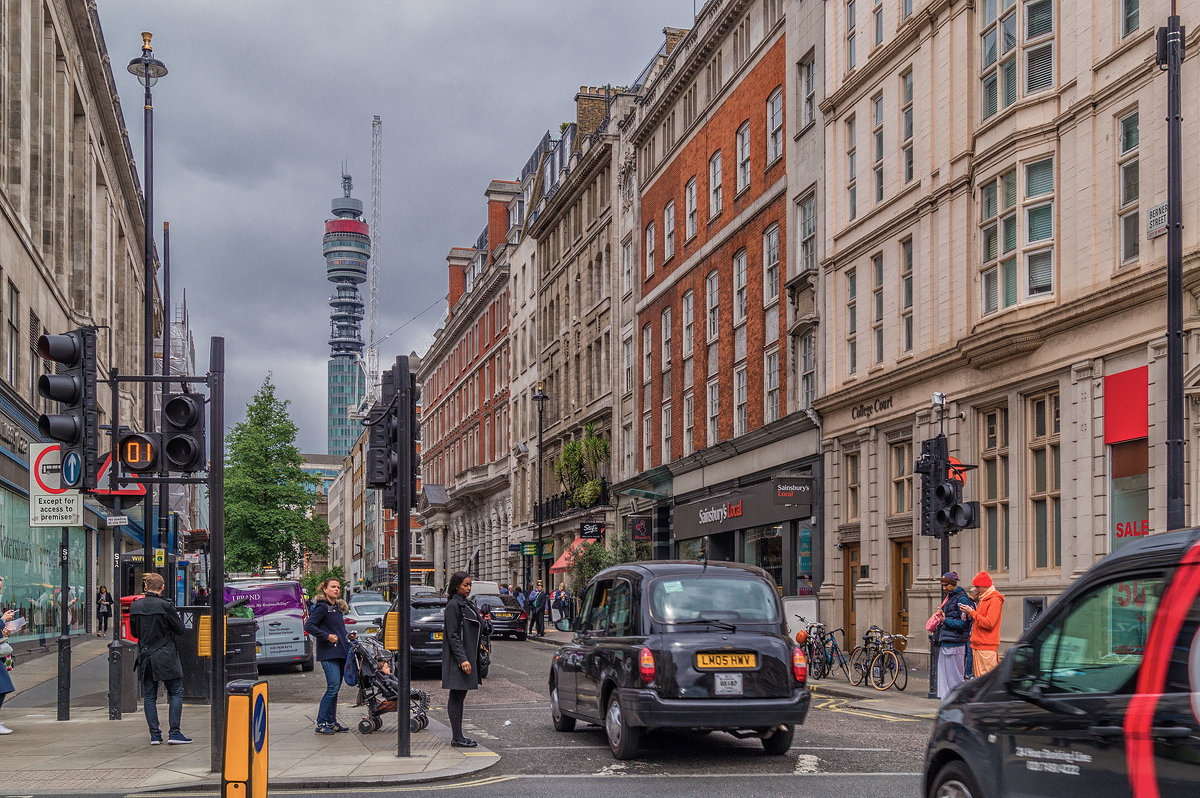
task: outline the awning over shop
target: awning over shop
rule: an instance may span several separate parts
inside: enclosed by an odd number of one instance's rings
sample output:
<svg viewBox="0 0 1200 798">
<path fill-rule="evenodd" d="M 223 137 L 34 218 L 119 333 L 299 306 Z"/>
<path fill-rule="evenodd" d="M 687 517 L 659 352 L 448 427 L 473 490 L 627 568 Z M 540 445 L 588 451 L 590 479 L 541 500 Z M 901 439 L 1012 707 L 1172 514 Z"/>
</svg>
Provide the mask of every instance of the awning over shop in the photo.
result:
<svg viewBox="0 0 1200 798">
<path fill-rule="evenodd" d="M 575 551 L 580 548 L 585 544 L 589 544 L 594 541 L 582 538 L 576 538 L 552 565 L 550 569 L 550 573 L 556 574 L 565 572 L 568 568 Z"/>
</svg>

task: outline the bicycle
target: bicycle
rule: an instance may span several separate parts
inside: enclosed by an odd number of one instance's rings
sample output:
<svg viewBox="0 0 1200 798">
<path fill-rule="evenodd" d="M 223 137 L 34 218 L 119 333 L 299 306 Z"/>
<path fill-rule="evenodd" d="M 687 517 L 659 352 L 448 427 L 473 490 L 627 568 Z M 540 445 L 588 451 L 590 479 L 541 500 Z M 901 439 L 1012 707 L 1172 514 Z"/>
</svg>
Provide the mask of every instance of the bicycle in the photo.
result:
<svg viewBox="0 0 1200 798">
<path fill-rule="evenodd" d="M 808 676 L 813 679 L 820 679 L 827 675 L 831 667 L 824 655 L 823 637 L 825 626 L 817 622 L 808 622 L 802 615 L 795 615 L 797 619 L 806 624 L 806 628 L 803 634 L 797 632 L 797 642 L 803 639 L 801 646 L 808 664 Z"/>
<path fill-rule="evenodd" d="M 903 653 L 907 640 L 905 635 L 894 634 L 881 636 L 881 649 L 872 660 L 870 668 L 872 686 L 879 690 L 885 690 L 894 685 L 902 692 L 906 687 L 908 680 L 908 669 Z"/>
<path fill-rule="evenodd" d="M 864 682 L 874 658 L 882 648 L 883 629 L 873 625 L 862 635 L 863 643 L 855 647 L 851 653 L 848 679 L 851 684 L 856 686 Z"/>
</svg>

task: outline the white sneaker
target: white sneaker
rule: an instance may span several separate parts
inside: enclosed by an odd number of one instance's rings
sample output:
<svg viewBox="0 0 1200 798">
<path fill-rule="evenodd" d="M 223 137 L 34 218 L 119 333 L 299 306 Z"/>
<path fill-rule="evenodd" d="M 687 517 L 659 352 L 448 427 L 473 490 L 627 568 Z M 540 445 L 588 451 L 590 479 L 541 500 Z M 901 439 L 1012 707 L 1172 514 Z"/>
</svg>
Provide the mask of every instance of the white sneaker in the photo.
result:
<svg viewBox="0 0 1200 798">
<path fill-rule="evenodd" d="M 13 730 L 4 725 L 0 722 L 0 735 L 5 735 L 13 733 Z"/>
</svg>

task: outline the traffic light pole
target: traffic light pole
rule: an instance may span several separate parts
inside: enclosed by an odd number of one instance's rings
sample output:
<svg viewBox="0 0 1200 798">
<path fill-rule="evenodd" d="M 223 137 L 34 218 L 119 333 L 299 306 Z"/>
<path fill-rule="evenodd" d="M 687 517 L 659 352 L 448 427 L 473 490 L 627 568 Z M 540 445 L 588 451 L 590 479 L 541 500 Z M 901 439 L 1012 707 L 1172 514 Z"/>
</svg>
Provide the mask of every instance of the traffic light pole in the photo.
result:
<svg viewBox="0 0 1200 798">
<path fill-rule="evenodd" d="M 122 654 L 120 636 L 123 590 L 120 577 L 120 526 L 114 525 L 112 530 L 113 558 L 113 589 L 112 636 L 109 646 L 109 720 L 118 720 L 122 718 L 121 702 L 122 682 Z M 110 368 L 111 392 L 110 416 L 113 433 L 110 437 L 110 472 L 113 477 L 113 486 L 117 488 L 118 462 L 119 395 L 117 388 L 118 370 L 114 365 Z M 121 515 L 121 498 L 119 494 L 114 496 L 114 514 Z"/>
<path fill-rule="evenodd" d="M 209 501 L 210 539 L 209 600 L 212 636 L 210 687 L 210 771 L 220 772 L 222 768 L 225 721 L 224 685 L 226 651 L 225 638 L 224 563 L 225 550 L 224 463 L 224 397 L 225 363 L 224 338 L 212 337 L 210 344 L 210 370 L 209 383 L 211 403 L 210 408 L 211 417 L 209 450 L 211 461 L 209 472 Z"/>
<path fill-rule="evenodd" d="M 164 221 L 163 280 L 163 295 L 162 376 L 167 378 L 171 377 L 170 368 L 170 319 L 171 315 L 169 267 L 169 224 Z M 158 514 L 157 523 L 159 544 L 164 550 L 168 549 L 167 543 L 169 535 L 169 516 L 168 506 L 169 488 L 167 483 L 160 483 L 158 493 Z M 165 560 L 164 565 L 167 572 L 169 590 L 175 593 L 175 566 Z M 170 386 L 165 380 L 161 385 L 161 407 L 166 408 L 167 396 Z M 164 476 L 169 476 L 164 457 L 164 464 L 159 473 Z"/>
<path fill-rule="evenodd" d="M 69 600 L 69 526 L 61 526 L 60 562 L 61 570 L 60 631 L 58 642 L 58 676 L 57 721 L 66 721 L 70 719 L 71 654 L 69 628 L 69 617 L 71 608 Z"/>
</svg>

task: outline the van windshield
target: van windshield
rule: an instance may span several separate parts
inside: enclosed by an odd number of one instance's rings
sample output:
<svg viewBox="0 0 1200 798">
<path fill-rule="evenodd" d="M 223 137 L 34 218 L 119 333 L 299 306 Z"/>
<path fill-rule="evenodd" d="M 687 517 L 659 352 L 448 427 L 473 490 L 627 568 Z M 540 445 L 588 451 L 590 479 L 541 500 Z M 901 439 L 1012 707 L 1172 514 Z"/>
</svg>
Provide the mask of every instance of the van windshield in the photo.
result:
<svg viewBox="0 0 1200 798">
<path fill-rule="evenodd" d="M 778 596 L 772 588 L 760 579 L 698 574 L 680 575 L 654 579 L 649 585 L 649 604 L 652 618 L 659 623 L 693 624 L 707 620 L 729 623 L 776 623 L 780 621 Z"/>
</svg>

